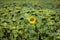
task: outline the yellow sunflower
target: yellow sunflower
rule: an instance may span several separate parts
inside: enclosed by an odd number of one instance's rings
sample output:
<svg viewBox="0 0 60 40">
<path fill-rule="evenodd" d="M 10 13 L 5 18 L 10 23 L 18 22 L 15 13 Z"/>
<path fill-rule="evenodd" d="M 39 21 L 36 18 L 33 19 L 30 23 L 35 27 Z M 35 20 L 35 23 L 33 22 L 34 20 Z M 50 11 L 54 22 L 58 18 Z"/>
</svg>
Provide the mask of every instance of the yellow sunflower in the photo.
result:
<svg viewBox="0 0 60 40">
<path fill-rule="evenodd" d="M 29 23 L 34 24 L 36 22 L 36 18 L 33 16 L 32 16 L 28 18 Z"/>
</svg>

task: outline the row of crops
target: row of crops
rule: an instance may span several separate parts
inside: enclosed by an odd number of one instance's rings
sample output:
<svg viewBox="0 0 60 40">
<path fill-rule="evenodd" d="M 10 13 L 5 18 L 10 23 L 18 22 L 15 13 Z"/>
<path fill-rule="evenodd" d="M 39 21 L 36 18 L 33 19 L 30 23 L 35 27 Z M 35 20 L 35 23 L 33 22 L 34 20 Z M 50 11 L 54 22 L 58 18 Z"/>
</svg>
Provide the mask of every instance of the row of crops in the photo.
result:
<svg viewBox="0 0 60 40">
<path fill-rule="evenodd" d="M 60 0 L 0 0 L 0 40 L 60 40 Z"/>
</svg>

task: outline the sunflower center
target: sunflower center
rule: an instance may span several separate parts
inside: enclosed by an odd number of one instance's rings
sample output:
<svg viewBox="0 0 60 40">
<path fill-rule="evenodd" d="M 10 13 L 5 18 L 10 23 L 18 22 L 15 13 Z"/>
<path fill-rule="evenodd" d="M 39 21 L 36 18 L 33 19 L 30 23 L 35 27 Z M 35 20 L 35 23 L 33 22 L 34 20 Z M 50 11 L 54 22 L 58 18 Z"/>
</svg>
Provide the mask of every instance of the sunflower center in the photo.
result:
<svg viewBox="0 0 60 40">
<path fill-rule="evenodd" d="M 34 21 L 34 18 L 31 18 L 30 21 Z"/>
</svg>

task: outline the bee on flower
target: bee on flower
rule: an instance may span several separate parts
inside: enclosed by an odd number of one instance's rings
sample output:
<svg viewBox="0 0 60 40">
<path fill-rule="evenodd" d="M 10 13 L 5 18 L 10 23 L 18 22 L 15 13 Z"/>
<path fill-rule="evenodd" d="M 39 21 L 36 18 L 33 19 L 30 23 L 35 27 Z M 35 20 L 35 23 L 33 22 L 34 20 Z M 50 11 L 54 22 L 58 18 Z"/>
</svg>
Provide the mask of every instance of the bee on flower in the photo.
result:
<svg viewBox="0 0 60 40">
<path fill-rule="evenodd" d="M 32 16 L 28 18 L 29 23 L 34 24 L 36 22 L 36 18 L 33 16 Z"/>
</svg>

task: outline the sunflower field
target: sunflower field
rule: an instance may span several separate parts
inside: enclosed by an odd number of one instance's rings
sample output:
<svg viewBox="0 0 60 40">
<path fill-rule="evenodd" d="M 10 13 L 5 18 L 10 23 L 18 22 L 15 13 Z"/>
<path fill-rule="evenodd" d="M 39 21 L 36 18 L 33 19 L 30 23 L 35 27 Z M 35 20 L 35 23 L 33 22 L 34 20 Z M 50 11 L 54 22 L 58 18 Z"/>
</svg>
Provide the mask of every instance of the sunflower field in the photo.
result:
<svg viewBox="0 0 60 40">
<path fill-rule="evenodd" d="M 60 40 L 60 0 L 0 0 L 0 40 Z"/>
</svg>

